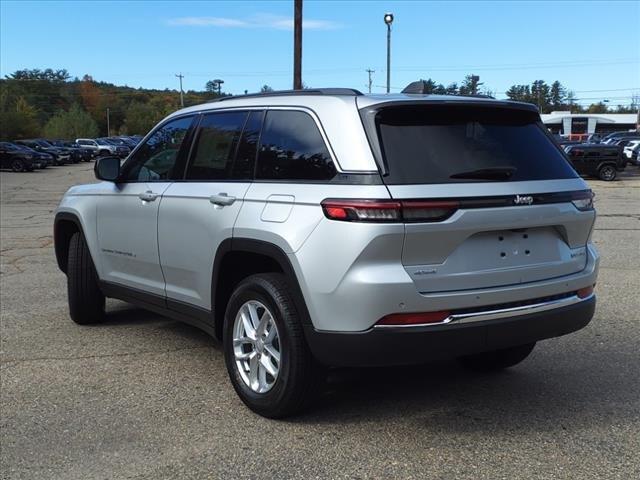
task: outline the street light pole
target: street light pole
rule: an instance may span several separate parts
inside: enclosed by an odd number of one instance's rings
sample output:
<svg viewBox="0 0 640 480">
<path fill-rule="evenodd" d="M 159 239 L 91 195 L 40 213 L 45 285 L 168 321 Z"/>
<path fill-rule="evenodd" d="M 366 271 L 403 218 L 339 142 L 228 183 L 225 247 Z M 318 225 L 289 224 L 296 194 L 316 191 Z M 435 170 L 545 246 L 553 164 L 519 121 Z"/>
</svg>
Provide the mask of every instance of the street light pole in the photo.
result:
<svg viewBox="0 0 640 480">
<path fill-rule="evenodd" d="M 391 25 L 394 19 L 394 15 L 391 13 L 385 13 L 384 17 L 384 21 L 387 26 L 387 76 L 386 93 L 390 93 L 390 71 L 391 53 L 390 48 L 391 50 Z"/>
</svg>

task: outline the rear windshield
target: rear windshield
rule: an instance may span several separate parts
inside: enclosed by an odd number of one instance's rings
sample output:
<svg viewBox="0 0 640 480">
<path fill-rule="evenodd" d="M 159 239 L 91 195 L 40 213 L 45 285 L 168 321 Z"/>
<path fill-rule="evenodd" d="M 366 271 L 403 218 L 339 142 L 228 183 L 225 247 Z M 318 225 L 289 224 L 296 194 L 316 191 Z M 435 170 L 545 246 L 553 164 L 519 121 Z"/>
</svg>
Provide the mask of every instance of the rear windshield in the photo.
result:
<svg viewBox="0 0 640 480">
<path fill-rule="evenodd" d="M 536 112 L 481 106 L 415 106 L 386 107 L 376 114 L 376 127 L 387 172 L 383 180 L 389 184 L 449 183 L 500 181 L 520 181 L 575 178 L 577 175 L 545 131 Z"/>
</svg>

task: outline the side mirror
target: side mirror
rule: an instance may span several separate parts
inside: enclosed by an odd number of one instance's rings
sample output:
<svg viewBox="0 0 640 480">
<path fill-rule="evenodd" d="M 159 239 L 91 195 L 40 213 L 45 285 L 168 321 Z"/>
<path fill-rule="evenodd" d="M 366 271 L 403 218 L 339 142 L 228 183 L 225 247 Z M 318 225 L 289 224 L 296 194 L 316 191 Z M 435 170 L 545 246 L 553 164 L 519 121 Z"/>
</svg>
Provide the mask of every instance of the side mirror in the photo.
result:
<svg viewBox="0 0 640 480">
<path fill-rule="evenodd" d="M 94 167 L 94 172 L 97 179 L 107 181 L 116 182 L 120 174 L 120 159 L 117 157 L 103 157 L 96 160 Z"/>
</svg>

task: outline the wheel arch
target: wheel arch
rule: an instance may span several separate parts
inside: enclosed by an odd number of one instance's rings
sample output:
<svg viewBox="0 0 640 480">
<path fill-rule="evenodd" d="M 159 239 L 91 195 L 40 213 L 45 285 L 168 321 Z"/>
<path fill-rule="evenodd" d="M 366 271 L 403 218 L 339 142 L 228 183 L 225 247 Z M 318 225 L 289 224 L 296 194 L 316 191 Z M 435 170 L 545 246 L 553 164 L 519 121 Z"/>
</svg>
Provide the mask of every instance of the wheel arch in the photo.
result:
<svg viewBox="0 0 640 480">
<path fill-rule="evenodd" d="M 231 294 L 239 282 L 251 275 L 259 273 L 276 272 L 283 274 L 291 288 L 296 308 L 303 324 L 311 324 L 310 316 L 294 269 L 286 253 L 277 245 L 261 240 L 234 237 L 224 240 L 218 248 L 214 260 L 211 288 L 211 301 L 216 338 L 222 340 L 225 310 Z M 225 277 L 231 278 L 230 282 L 223 281 Z"/>
<path fill-rule="evenodd" d="M 60 270 L 66 274 L 67 272 L 69 246 L 72 236 L 77 232 L 85 233 L 80 219 L 76 214 L 69 212 L 59 212 L 55 215 L 54 224 L 54 247 L 57 263 Z"/>
</svg>

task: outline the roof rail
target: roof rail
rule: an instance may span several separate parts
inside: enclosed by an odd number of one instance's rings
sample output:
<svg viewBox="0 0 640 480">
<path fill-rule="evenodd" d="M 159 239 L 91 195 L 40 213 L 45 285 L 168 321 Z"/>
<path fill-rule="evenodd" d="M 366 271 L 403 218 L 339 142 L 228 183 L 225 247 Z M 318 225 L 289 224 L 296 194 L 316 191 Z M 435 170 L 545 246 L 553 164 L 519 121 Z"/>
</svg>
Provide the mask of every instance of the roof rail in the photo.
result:
<svg viewBox="0 0 640 480">
<path fill-rule="evenodd" d="M 291 90 L 282 90 L 278 91 L 264 92 L 240 95 L 220 97 L 220 98 L 208 101 L 209 103 L 214 102 L 230 100 L 235 99 L 277 96 L 302 95 L 309 95 L 358 96 L 363 95 L 363 93 L 355 89 L 347 88 L 313 88 L 315 89 Z"/>
</svg>

